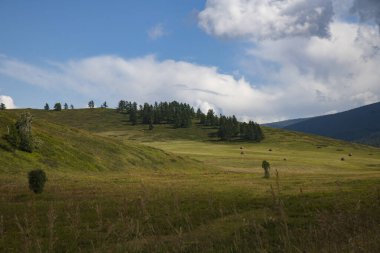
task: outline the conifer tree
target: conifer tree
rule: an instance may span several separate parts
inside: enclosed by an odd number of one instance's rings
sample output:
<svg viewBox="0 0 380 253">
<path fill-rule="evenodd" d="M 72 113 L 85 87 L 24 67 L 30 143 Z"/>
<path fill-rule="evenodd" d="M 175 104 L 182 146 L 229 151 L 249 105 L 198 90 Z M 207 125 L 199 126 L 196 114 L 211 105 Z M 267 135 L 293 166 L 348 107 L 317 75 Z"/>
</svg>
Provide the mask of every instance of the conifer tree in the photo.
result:
<svg viewBox="0 0 380 253">
<path fill-rule="evenodd" d="M 49 111 L 50 109 L 49 105 L 47 102 L 44 107 L 44 110 Z"/>
<path fill-rule="evenodd" d="M 62 110 L 62 106 L 60 102 L 57 102 L 54 106 L 54 110 L 57 111 L 61 111 Z"/>
<path fill-rule="evenodd" d="M 132 125 L 136 125 L 137 123 L 137 104 L 138 103 L 134 102 L 131 107 L 130 110 L 130 120 L 132 124 Z"/>
<path fill-rule="evenodd" d="M 5 110 L 6 109 L 6 105 L 4 103 L 0 103 L 0 110 Z"/>
<path fill-rule="evenodd" d="M 105 109 L 108 108 L 107 102 L 105 100 L 101 106 L 101 108 Z"/>
<path fill-rule="evenodd" d="M 92 100 L 88 102 L 88 107 L 92 109 L 93 108 L 95 107 L 94 101 Z"/>
</svg>

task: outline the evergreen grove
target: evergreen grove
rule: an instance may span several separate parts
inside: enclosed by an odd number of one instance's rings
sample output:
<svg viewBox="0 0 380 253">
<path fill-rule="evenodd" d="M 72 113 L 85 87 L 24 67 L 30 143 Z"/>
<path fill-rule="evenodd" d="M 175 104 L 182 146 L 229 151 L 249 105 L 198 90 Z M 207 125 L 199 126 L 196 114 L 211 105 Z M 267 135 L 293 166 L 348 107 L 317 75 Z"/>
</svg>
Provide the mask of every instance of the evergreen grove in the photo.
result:
<svg viewBox="0 0 380 253">
<path fill-rule="evenodd" d="M 250 121 L 247 123 L 238 121 L 235 116 L 227 117 L 223 115 L 217 116 L 211 108 L 205 115 L 199 108 L 196 113 L 194 109 L 188 104 L 175 101 L 171 102 L 163 102 L 151 104 L 145 102 L 143 105 L 139 105 L 135 102 L 129 102 L 124 100 L 120 100 L 116 111 L 120 113 L 129 114 L 131 124 L 135 125 L 139 123 L 149 125 L 151 130 L 153 124 L 172 124 L 174 128 L 185 128 L 190 127 L 194 120 L 198 120 L 199 124 L 208 127 L 213 127 L 218 129 L 217 133 L 221 140 L 227 141 L 240 139 L 259 142 L 265 138 L 261 128 L 257 123 Z"/>
</svg>

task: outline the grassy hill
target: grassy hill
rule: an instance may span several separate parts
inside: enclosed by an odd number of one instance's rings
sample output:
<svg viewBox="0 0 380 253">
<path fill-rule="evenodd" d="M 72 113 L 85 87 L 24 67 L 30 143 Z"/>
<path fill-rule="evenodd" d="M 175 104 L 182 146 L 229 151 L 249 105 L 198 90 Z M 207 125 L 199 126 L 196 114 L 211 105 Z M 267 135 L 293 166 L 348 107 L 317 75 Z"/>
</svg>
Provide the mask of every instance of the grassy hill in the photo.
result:
<svg viewBox="0 0 380 253">
<path fill-rule="evenodd" d="M 61 171 L 73 170 L 80 171 L 112 171 L 127 170 L 133 168 L 148 168 L 153 169 L 178 167 L 182 161 L 181 167 L 187 167 L 186 164 L 196 166 L 194 162 L 188 159 L 184 163 L 185 158 L 169 154 L 157 149 L 141 145 L 136 142 L 121 143 L 117 140 L 103 137 L 81 129 L 73 127 L 72 123 L 62 124 L 63 122 L 56 121 L 54 117 L 65 114 L 56 114 L 49 112 L 45 114 L 45 118 L 40 116 L 42 111 L 34 110 L 9 110 L 0 112 L 0 135 L 3 136 L 7 131 L 7 127 L 14 123 L 20 114 L 25 111 L 29 111 L 33 116 L 33 133 L 39 144 L 35 152 L 29 153 L 17 150 L 14 152 L 9 152 L 9 146 L 4 138 L 0 139 L 0 150 L 1 154 L 0 159 L 0 171 L 5 172 L 11 172 L 24 171 L 27 169 L 39 168 L 56 170 Z M 82 117 L 81 122 L 91 121 Z M 75 120 L 79 121 L 80 117 Z"/>
<path fill-rule="evenodd" d="M 215 136 L 216 129 L 200 126 L 195 120 L 189 129 L 175 129 L 168 125 L 159 125 L 150 130 L 144 125 L 131 126 L 127 116 L 110 109 L 56 111 L 30 110 L 34 117 L 33 130 L 42 143 L 40 149 L 31 154 L 18 151 L 14 153 L 5 150 L 6 143 L 2 139 L 0 151 L 0 252 L 69 252 L 304 252 L 378 252 L 380 248 L 380 149 L 302 133 L 264 127 L 265 140 L 261 143 L 237 142 L 221 142 Z M 36 196 L 27 189 L 26 170 L 41 166 L 47 172 L 48 180 L 44 193 Z M 7 125 L 14 121 L 22 110 L 0 111 L 0 131 L 5 134 Z M 264 179 L 261 162 L 265 159 L 271 163 L 271 179 Z"/>
</svg>

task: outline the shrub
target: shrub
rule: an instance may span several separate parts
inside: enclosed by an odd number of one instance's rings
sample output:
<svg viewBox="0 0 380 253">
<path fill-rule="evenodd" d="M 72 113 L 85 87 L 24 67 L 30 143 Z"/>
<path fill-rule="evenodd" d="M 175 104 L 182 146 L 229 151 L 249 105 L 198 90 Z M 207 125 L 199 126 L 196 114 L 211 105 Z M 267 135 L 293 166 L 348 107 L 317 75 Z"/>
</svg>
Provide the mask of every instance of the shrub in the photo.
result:
<svg viewBox="0 0 380 253">
<path fill-rule="evenodd" d="M 14 149 L 19 149 L 23 151 L 29 152 L 33 152 L 34 147 L 34 143 L 32 133 L 32 116 L 31 114 L 27 112 L 20 115 L 20 117 L 15 124 L 8 127 L 8 133 L 9 134 L 5 135 L 5 139 L 9 142 Z"/>
<path fill-rule="evenodd" d="M 270 176 L 270 171 L 269 173 L 270 167 L 270 163 L 268 161 L 264 160 L 262 163 L 262 167 L 264 170 L 264 178 L 269 178 Z"/>
<path fill-rule="evenodd" d="M 38 170 L 33 170 L 28 173 L 29 187 L 34 193 L 39 194 L 37 193 L 42 193 L 43 191 L 44 186 L 47 179 L 46 175 L 44 171 L 40 169 L 36 169 Z"/>
</svg>

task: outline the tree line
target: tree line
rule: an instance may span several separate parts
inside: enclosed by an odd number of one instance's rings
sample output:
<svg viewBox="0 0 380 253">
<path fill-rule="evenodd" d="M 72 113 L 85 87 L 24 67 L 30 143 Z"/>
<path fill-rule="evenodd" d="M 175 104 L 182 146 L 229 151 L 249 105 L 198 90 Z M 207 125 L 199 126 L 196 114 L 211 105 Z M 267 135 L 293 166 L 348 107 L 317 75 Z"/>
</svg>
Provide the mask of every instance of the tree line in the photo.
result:
<svg viewBox="0 0 380 253">
<path fill-rule="evenodd" d="M 260 126 L 260 125 L 252 121 L 247 122 L 239 122 L 235 116 L 236 115 L 229 117 L 222 115 L 217 116 L 212 109 L 208 110 L 206 114 L 199 109 L 195 112 L 194 108 L 188 104 L 175 101 L 171 102 L 163 102 L 151 104 L 145 103 L 142 105 L 138 105 L 137 103 L 124 100 L 120 100 L 117 108 L 117 112 L 122 113 L 129 114 L 130 121 L 133 126 L 139 123 L 149 125 L 149 129 L 153 129 L 153 124 L 171 124 L 176 128 L 186 128 L 191 126 L 194 121 L 198 120 L 198 123 L 205 126 L 218 128 L 217 135 L 222 140 L 231 141 L 229 140 L 240 139 L 259 142 L 264 139 L 264 135 Z"/>
<path fill-rule="evenodd" d="M 59 102 L 58 102 L 54 104 L 53 110 L 56 111 L 61 111 L 62 109 L 62 104 Z M 74 106 L 71 104 L 70 106 L 66 103 L 64 103 L 63 108 L 64 110 L 68 110 L 70 108 L 70 109 L 74 109 Z M 50 109 L 50 107 L 48 103 L 46 103 L 44 107 L 44 110 L 49 111 Z"/>
</svg>

